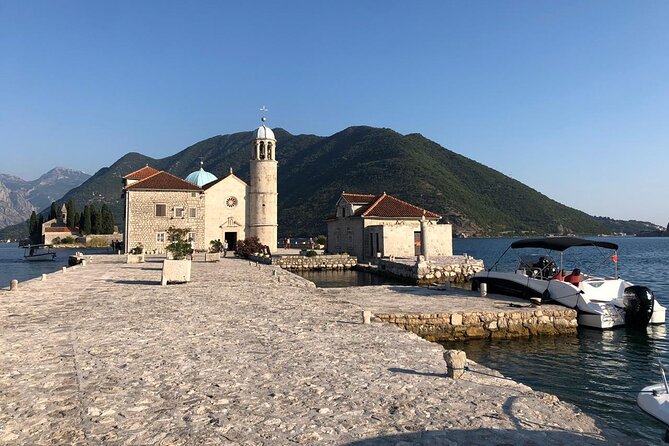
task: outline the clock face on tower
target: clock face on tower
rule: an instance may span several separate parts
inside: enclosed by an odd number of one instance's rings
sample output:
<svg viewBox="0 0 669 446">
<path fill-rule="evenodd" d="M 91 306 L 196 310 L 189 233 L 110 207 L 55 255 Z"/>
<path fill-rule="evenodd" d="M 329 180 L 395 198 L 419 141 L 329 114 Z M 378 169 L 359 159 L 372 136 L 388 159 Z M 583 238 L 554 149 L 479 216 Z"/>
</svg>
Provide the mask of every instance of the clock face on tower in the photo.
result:
<svg viewBox="0 0 669 446">
<path fill-rule="evenodd" d="M 237 206 L 238 202 L 237 198 L 233 196 L 232 196 L 228 198 L 227 197 L 225 204 L 226 202 L 226 206 L 230 208 L 233 208 Z"/>
</svg>

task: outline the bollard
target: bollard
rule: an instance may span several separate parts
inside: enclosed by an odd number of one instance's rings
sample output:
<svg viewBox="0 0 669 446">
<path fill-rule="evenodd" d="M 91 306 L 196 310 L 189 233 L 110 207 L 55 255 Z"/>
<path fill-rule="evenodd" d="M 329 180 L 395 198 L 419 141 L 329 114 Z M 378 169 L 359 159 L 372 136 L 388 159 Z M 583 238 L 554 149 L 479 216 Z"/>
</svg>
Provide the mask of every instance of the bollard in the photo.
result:
<svg viewBox="0 0 669 446">
<path fill-rule="evenodd" d="M 41 276 L 41 280 L 44 281 L 48 280 L 47 279 L 47 274 L 44 274 L 44 272 Z"/>
<path fill-rule="evenodd" d="M 84 259 L 81 261 L 81 266 L 86 266 L 87 261 Z"/>
<path fill-rule="evenodd" d="M 66 267 L 62 267 L 62 273 L 66 273 L 67 268 Z"/>
<path fill-rule="evenodd" d="M 480 283 L 480 294 L 483 298 L 484 297 L 487 295 L 487 283 L 483 282 L 484 283 Z"/>
<path fill-rule="evenodd" d="M 464 369 L 466 365 L 466 354 L 464 351 L 456 350 L 446 350 L 443 355 L 445 361 L 447 365 L 447 376 L 454 379 L 459 379 L 464 375 L 465 371 Z"/>
<path fill-rule="evenodd" d="M 277 271 L 275 270 L 273 270 L 273 274 L 271 275 L 276 276 L 277 276 Z"/>
<path fill-rule="evenodd" d="M 362 312 L 363 324 L 370 324 L 371 322 L 371 320 L 372 312 L 368 310 L 363 310 Z"/>
<path fill-rule="evenodd" d="M 10 291 L 18 291 L 18 280 L 14 279 L 10 281 Z"/>
</svg>

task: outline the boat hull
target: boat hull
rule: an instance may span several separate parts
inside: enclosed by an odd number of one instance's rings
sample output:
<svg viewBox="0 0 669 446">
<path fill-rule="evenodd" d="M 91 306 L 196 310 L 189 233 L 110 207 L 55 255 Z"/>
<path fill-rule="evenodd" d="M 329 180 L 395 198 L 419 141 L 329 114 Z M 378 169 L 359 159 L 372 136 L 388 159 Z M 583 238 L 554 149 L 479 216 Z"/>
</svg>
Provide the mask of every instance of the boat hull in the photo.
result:
<svg viewBox="0 0 669 446">
<path fill-rule="evenodd" d="M 45 254 L 29 256 L 24 256 L 24 260 L 29 261 L 53 261 L 56 257 L 55 253 L 48 253 L 50 254 Z"/>
<path fill-rule="evenodd" d="M 669 394 L 667 394 L 664 384 L 655 384 L 642 389 L 637 398 L 637 404 L 642 410 L 665 424 L 669 425 Z"/>
</svg>

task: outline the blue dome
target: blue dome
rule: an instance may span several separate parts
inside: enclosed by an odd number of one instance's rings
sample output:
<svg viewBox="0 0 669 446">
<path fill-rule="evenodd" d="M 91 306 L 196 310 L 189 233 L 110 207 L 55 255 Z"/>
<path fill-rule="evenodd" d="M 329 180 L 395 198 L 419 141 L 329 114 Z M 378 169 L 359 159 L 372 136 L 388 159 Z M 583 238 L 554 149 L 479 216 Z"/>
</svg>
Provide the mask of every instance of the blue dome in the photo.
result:
<svg viewBox="0 0 669 446">
<path fill-rule="evenodd" d="M 190 182 L 200 187 L 201 187 L 213 181 L 217 180 L 217 176 L 205 171 L 201 166 L 200 170 L 193 172 L 186 177 L 186 181 Z"/>
</svg>

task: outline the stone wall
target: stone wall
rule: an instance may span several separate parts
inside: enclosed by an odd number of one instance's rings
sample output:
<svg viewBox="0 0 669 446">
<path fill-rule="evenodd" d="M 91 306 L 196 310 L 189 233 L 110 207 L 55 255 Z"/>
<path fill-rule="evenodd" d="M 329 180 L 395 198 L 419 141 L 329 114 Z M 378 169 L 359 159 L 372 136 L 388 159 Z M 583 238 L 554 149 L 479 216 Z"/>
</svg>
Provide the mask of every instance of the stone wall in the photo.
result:
<svg viewBox="0 0 669 446">
<path fill-rule="evenodd" d="M 198 250 L 207 249 L 210 241 L 204 239 L 204 200 L 200 193 L 195 191 L 160 191 L 126 190 L 128 207 L 127 214 L 126 242 L 125 250 L 129 251 L 140 243 L 144 246 L 144 253 L 164 253 L 166 247 L 169 243 L 167 231 L 170 226 L 178 228 L 188 228 L 195 233 L 195 241 L 194 248 Z M 167 215 L 163 217 L 156 217 L 156 204 L 166 204 Z M 176 207 L 184 208 L 183 217 L 176 217 L 175 212 Z M 191 219 L 189 209 L 196 208 L 196 217 Z M 159 242 L 157 238 L 158 233 L 164 233 L 164 242 Z"/>
<path fill-rule="evenodd" d="M 284 256 L 274 259 L 273 263 L 284 269 L 297 270 L 350 269 L 356 266 L 357 262 L 355 256 L 345 255 L 320 255 L 312 257 L 298 256 Z"/>
<path fill-rule="evenodd" d="M 541 335 L 574 334 L 577 328 L 577 312 L 572 309 L 543 309 L 535 307 L 524 311 L 488 312 L 442 313 L 436 314 L 375 314 L 377 318 L 385 322 L 391 323 L 416 334 L 427 340 L 436 342 L 457 340 L 493 338 L 499 338 L 503 339 Z"/>
<path fill-rule="evenodd" d="M 416 262 L 410 259 L 379 259 L 375 262 L 379 273 L 398 277 L 422 285 L 450 283 L 460 283 L 469 281 L 475 273 L 485 269 L 483 261 L 466 256 L 450 256 L 427 261 L 423 260 Z"/>
</svg>

